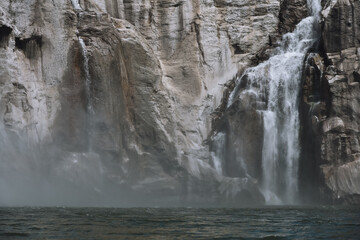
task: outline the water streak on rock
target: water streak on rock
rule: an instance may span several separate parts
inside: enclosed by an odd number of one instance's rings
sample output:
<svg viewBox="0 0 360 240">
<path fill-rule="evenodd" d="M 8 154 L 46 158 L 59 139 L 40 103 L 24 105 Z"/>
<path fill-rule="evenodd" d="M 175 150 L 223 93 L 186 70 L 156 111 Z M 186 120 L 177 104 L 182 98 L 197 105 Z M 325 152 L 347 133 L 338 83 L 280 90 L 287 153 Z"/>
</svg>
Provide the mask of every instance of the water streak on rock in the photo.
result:
<svg viewBox="0 0 360 240">
<path fill-rule="evenodd" d="M 90 90 L 91 84 L 91 79 L 89 69 L 89 63 L 88 54 L 85 43 L 81 37 L 79 37 L 79 42 L 81 47 L 83 58 L 83 62 L 84 66 L 83 66 L 85 74 L 85 88 L 87 104 L 87 110 L 89 114 L 93 114 L 94 112 L 91 99 L 91 88 Z"/>
<path fill-rule="evenodd" d="M 77 10 L 82 10 L 82 9 L 80 5 L 79 0 L 71 0 L 73 7 Z"/>
</svg>

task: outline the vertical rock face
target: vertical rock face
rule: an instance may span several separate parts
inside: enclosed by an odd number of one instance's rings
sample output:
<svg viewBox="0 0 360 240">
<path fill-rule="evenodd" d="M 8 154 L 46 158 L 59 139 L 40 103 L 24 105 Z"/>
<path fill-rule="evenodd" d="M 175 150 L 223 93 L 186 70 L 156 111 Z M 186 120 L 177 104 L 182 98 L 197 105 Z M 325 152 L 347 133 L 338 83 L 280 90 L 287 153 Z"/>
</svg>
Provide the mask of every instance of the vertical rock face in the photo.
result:
<svg viewBox="0 0 360 240">
<path fill-rule="evenodd" d="M 304 89 L 304 106 L 303 113 L 308 129 L 304 133 L 304 138 L 308 134 L 307 144 L 313 144 L 313 147 L 307 146 L 307 154 L 304 158 L 303 174 L 315 176 L 312 180 L 323 184 L 321 197 L 330 196 L 331 201 L 340 202 L 359 203 L 360 185 L 359 152 L 360 148 L 359 141 L 359 115 L 360 111 L 359 104 L 359 42 L 360 5 L 358 1 L 323 1 L 324 9 L 322 13 L 323 20 L 322 41 L 319 54 L 309 56 L 307 66 L 305 70 Z M 316 169 L 306 173 L 306 169 Z M 320 169 L 316 170 L 319 165 Z"/>
<path fill-rule="evenodd" d="M 267 59 L 284 33 L 292 31 L 297 23 L 307 15 L 306 0 L 261 0 L 256 2 L 249 0 L 156 0 L 63 0 L 51 1 L 29 0 L 0 1 L 0 155 L 5 156 L 0 166 L 0 190 L 10 192 L 6 197 L 0 196 L 0 203 L 17 199 L 31 199 L 39 205 L 39 198 L 60 187 L 73 194 L 80 192 L 92 204 L 106 194 L 110 198 L 123 199 L 125 194 L 140 200 L 137 204 L 149 203 L 153 197 L 157 202 L 165 196 L 184 204 L 184 200 L 209 201 L 225 200 L 231 203 L 264 203 L 257 187 L 261 174 L 259 170 L 263 121 L 253 110 L 246 109 L 247 98 L 225 111 L 227 98 L 234 85 L 233 78 L 247 68 Z M 358 1 L 328 1 L 324 7 L 323 43 L 320 54 L 309 57 L 304 84 L 304 112 L 311 111 L 303 120 L 309 125 L 303 139 L 312 139 L 316 144 L 318 151 L 308 147 L 307 156 L 317 162 L 305 161 L 303 167 L 315 170 L 312 176 L 321 177 L 332 195 L 354 201 L 359 193 L 358 134 L 358 83 L 360 79 L 358 71 Z M 249 181 L 235 160 L 239 157 L 239 150 L 251 160 L 248 170 L 254 178 Z M 27 185 L 32 190 L 36 185 L 45 192 L 23 193 L 25 197 L 18 197 L 17 189 L 25 190 Z M 216 147 L 214 142 L 222 143 L 232 141 L 238 148 Z M 66 199 L 56 200 L 54 191 L 54 203 L 79 204 Z M 225 141 L 220 132 L 225 129 L 233 129 Z M 24 176 L 19 180 L 10 173 L 9 168 Z M 239 134 L 248 136 L 248 142 L 239 142 Z M 225 152 L 232 161 L 221 158 Z M 109 204 L 123 203 L 114 199 Z M 246 128 L 242 126 L 243 121 L 248 123 Z M 321 163 L 321 171 L 316 170 Z"/>
<path fill-rule="evenodd" d="M 152 194 L 158 201 L 160 196 L 185 196 L 191 200 L 210 200 L 226 198 L 239 198 L 236 189 L 251 186 L 238 178 L 223 177 L 210 160 L 211 151 L 206 143 L 212 131 L 212 114 L 219 105 L 223 96 L 224 84 L 244 68 L 260 61 L 279 37 L 279 25 L 280 1 L 232 1 L 193 1 L 175 0 L 155 1 L 89 0 L 31 1 L 14 0 L 0 2 L 0 94 L 1 132 L 3 147 L 0 152 L 9 159 L 0 169 L 4 174 L 9 167 L 29 169 L 23 175 L 30 183 L 33 175 L 42 176 L 44 172 L 63 184 L 77 185 L 95 194 L 104 195 L 106 191 L 111 192 L 122 191 L 146 194 L 148 198 L 144 201 L 150 201 Z M 13 178 L 5 174 L 1 179 L 6 183 L 1 189 L 5 191 Z M 262 202 L 260 193 L 252 191 Z M 26 156 L 30 151 L 34 157 Z M 31 165 L 39 166 L 34 170 Z M 11 145 L 20 147 L 7 148 Z"/>
</svg>

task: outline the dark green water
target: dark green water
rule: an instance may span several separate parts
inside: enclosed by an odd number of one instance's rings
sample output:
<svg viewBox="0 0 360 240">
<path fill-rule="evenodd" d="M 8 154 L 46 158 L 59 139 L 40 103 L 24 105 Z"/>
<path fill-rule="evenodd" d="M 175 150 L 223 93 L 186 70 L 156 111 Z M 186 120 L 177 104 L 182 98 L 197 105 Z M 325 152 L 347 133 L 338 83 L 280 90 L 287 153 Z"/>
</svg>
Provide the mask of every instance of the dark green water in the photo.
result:
<svg viewBox="0 0 360 240">
<path fill-rule="evenodd" d="M 0 208 L 0 239 L 129 239 L 360 239 L 360 208 L 321 207 L 311 208 L 293 208 L 287 207 L 273 208 L 229 209 L 203 209 L 181 208 L 166 209 L 156 208 L 116 209 L 90 208 Z"/>
</svg>

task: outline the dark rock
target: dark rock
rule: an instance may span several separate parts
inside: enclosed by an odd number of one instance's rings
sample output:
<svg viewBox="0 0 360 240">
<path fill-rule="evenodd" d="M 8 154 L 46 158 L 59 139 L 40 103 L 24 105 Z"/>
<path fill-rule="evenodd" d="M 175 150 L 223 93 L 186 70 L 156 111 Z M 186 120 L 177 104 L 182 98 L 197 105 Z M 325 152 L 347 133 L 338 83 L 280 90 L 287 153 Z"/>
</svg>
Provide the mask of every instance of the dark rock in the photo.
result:
<svg viewBox="0 0 360 240">
<path fill-rule="evenodd" d="M 12 29 L 9 27 L 4 25 L 0 27 L 0 47 L 5 48 L 7 47 L 9 43 L 10 35 L 12 33 Z"/>
<path fill-rule="evenodd" d="M 329 53 L 338 52 L 342 50 L 354 47 L 359 47 L 360 43 L 360 20 L 360 3 L 357 1 L 352 0 L 348 1 L 327 1 L 323 14 L 324 20 L 323 35 L 324 45 L 325 51 Z"/>
<path fill-rule="evenodd" d="M 281 35 L 286 33 L 288 32 L 292 32 L 298 23 L 304 18 L 308 15 L 307 5 L 307 1 L 305 0 L 282 0 L 281 5 L 279 17 L 279 30 Z"/>
<path fill-rule="evenodd" d="M 322 38 L 319 55 L 314 55 L 309 59 L 304 74 L 303 97 L 302 109 L 303 141 L 302 165 L 301 169 L 303 188 L 311 188 L 311 183 L 319 183 L 320 193 L 319 198 L 335 203 L 359 204 L 358 196 L 360 187 L 358 163 L 358 157 L 360 153 L 360 91 L 358 82 L 359 62 L 358 50 L 360 35 L 360 3 L 356 1 L 323 1 L 324 9 L 322 13 L 323 19 Z M 312 193 L 316 192 L 312 187 Z"/>
</svg>

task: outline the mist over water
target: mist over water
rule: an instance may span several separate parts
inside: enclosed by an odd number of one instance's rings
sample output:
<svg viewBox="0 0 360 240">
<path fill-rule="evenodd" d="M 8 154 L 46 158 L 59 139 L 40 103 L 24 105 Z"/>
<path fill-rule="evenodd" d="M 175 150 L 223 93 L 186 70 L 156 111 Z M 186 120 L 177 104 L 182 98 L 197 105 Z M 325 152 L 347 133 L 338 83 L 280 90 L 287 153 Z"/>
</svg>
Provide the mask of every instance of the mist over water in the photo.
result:
<svg viewBox="0 0 360 240">
<path fill-rule="evenodd" d="M 110 204 L 110 197 L 114 197 L 115 193 L 110 195 L 106 194 L 106 188 L 112 188 L 105 185 L 106 179 L 103 174 L 102 163 L 97 155 L 81 153 L 69 153 L 66 155 L 54 147 L 48 146 L 51 149 L 45 150 L 38 150 L 36 144 L 32 146 L 21 140 L 12 140 L 10 144 L 4 145 L 2 141 L 2 146 L 6 146 L 6 150 L 2 152 L 2 163 L 0 167 L 0 205 L 5 206 L 61 206 L 65 205 L 70 206 L 97 206 Z M 53 151 L 51 154 L 48 150 Z"/>
</svg>

